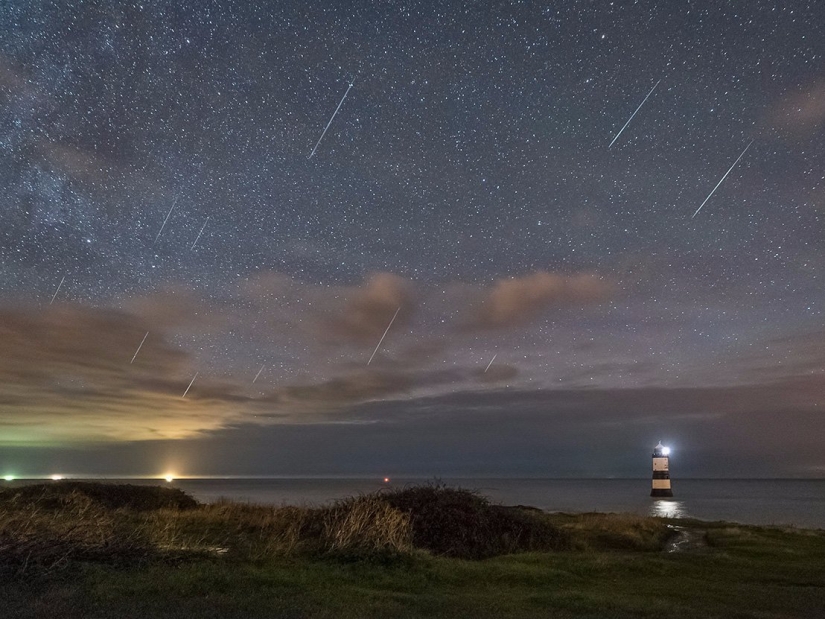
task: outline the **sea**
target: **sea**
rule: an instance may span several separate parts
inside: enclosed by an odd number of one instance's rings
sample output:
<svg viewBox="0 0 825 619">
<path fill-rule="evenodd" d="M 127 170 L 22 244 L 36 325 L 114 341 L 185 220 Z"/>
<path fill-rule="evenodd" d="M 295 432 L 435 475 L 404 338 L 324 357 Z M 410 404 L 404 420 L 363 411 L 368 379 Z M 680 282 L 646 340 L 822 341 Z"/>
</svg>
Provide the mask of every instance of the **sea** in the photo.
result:
<svg viewBox="0 0 825 619">
<path fill-rule="evenodd" d="M 212 502 L 222 498 L 268 505 L 323 505 L 349 496 L 428 483 L 439 483 L 476 491 L 499 504 L 533 506 L 547 511 L 571 513 L 592 512 L 611 512 L 763 525 L 777 525 L 825 529 L 825 479 L 673 479 L 674 498 L 670 499 L 649 498 L 650 479 L 562 479 L 464 478 L 394 478 L 386 481 L 382 478 L 316 478 L 210 479 L 151 480 L 121 480 L 128 483 L 155 484 L 180 488 L 202 502 Z"/>
</svg>

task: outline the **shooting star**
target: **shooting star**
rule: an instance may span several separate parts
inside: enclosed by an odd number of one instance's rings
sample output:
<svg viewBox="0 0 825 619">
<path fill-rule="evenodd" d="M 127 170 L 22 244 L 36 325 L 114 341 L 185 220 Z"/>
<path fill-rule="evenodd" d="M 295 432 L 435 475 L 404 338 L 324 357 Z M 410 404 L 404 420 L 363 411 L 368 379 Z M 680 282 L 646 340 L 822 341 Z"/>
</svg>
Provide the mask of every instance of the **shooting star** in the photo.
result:
<svg viewBox="0 0 825 619">
<path fill-rule="evenodd" d="M 65 279 L 65 276 L 63 276 L 51 300 L 49 305 L 51 305 L 55 299 Z"/>
<path fill-rule="evenodd" d="M 726 178 L 741 159 L 752 144 L 754 140 L 752 139 L 745 148 L 736 160 L 731 166 L 713 189 L 706 198 L 700 206 L 694 213 L 691 218 L 692 220 L 700 212 L 703 207 Z"/>
<path fill-rule="evenodd" d="M 258 372 L 252 382 L 252 384 L 254 384 L 262 372 L 265 366 L 266 365 L 263 365 Z"/>
<path fill-rule="evenodd" d="M 490 361 L 485 370 L 484 373 L 486 373 L 489 369 L 493 363 L 496 357 L 497 357 L 497 352 Z"/>
<path fill-rule="evenodd" d="M 149 334 L 149 331 L 147 331 L 140 343 L 131 360 L 130 363 L 131 364 L 133 363 L 144 343 Z"/>
<path fill-rule="evenodd" d="M 197 377 L 199 372 L 196 372 L 196 373 L 190 382 L 184 393 L 181 397 L 182 399 L 185 398 L 192 385 Z"/>
<path fill-rule="evenodd" d="M 195 246 L 202 234 L 208 222 L 209 218 L 210 217 L 207 217 L 200 231 L 192 245 L 190 249 L 194 249 Z"/>
<path fill-rule="evenodd" d="M 323 131 L 311 153 L 307 159 L 311 159 L 314 155 L 320 143 L 328 129 L 341 107 L 349 92 L 353 85 L 353 82 L 350 82 L 349 86 L 346 91 L 333 114 L 330 119 Z"/>
<path fill-rule="evenodd" d="M 392 325 L 398 314 L 401 308 L 400 306 L 399 306 L 379 341 L 376 347 L 368 361 L 367 366 L 369 366 L 375 355 L 379 349 L 383 341 Z"/>
<path fill-rule="evenodd" d="M 653 87 L 646 96 L 621 129 L 616 135 L 611 142 L 608 148 L 612 147 L 615 142 L 632 120 L 651 95 L 660 82 L 661 78 Z"/>
<path fill-rule="evenodd" d="M 175 199 L 172 204 L 168 213 L 162 225 L 153 242 L 153 244 L 157 242 L 158 239 L 162 233 L 165 226 L 176 204 L 177 199 Z"/>
</svg>

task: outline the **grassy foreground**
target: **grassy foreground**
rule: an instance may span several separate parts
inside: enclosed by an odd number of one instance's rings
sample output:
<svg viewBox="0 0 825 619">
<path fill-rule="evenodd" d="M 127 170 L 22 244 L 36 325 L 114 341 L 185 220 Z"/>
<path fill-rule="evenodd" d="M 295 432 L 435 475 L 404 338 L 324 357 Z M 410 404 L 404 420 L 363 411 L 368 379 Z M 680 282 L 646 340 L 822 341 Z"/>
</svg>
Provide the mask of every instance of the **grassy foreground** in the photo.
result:
<svg viewBox="0 0 825 619">
<path fill-rule="evenodd" d="M 825 532 L 602 514 L 564 515 L 494 505 L 470 492 L 435 486 L 423 486 L 356 497 L 321 508 L 267 507 L 226 502 L 203 506 L 176 489 L 67 482 L 0 491 L 0 617 L 198 617 L 564 617 L 806 617 L 825 617 Z M 667 551 L 686 533 L 691 541 L 680 552 Z"/>
</svg>

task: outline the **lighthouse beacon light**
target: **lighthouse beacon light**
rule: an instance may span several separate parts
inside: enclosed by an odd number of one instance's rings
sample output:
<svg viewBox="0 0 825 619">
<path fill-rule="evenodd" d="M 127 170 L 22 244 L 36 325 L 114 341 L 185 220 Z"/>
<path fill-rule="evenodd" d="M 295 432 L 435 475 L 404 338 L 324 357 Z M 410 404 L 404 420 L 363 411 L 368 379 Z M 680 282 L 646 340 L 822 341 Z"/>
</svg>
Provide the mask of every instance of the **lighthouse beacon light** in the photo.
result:
<svg viewBox="0 0 825 619">
<path fill-rule="evenodd" d="M 670 448 L 662 445 L 661 440 L 653 450 L 652 459 L 652 480 L 651 497 L 671 497 L 673 496 L 669 471 L 669 460 Z"/>
</svg>

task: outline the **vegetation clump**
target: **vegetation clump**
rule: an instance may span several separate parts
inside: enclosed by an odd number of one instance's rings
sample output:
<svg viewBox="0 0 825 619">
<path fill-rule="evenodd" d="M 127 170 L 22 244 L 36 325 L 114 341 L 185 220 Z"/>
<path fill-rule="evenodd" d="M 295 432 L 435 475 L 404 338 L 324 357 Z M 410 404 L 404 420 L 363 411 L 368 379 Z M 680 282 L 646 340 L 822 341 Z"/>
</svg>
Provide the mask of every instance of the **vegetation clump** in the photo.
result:
<svg viewBox="0 0 825 619">
<path fill-rule="evenodd" d="M 125 484 L 112 484 L 77 481 L 61 481 L 52 483 L 28 485 L 0 491 L 0 508 L 32 503 L 43 509 L 62 509 L 67 501 L 74 501 L 77 496 L 85 496 L 93 503 L 107 509 L 126 509 L 134 511 L 146 511 L 162 509 L 192 509 L 198 506 L 198 502 L 180 489 L 168 487 Z"/>
<path fill-rule="evenodd" d="M 163 487 L 69 481 L 51 483 L 29 485 L 0 491 L 0 572 L 46 573 L 63 568 L 76 561 L 89 561 L 113 564 L 132 564 L 162 557 L 169 558 L 175 553 L 164 552 L 153 540 L 158 534 L 147 526 L 146 513 L 175 512 L 197 508 L 198 502 L 179 489 Z"/>
<path fill-rule="evenodd" d="M 383 494 L 388 504 L 409 516 L 412 532 L 412 545 L 444 556 L 469 559 L 480 559 L 519 552 L 564 550 L 570 547 L 570 536 L 558 527 L 540 511 L 516 507 L 507 507 L 491 504 L 487 498 L 469 490 L 451 488 L 437 484 L 411 487 Z"/>
<path fill-rule="evenodd" d="M 126 527 L 116 512 L 103 507 L 82 493 L 73 490 L 61 495 L 51 492 L 45 501 L 0 500 L 0 573 L 11 571 L 20 574 L 35 572 L 45 573 L 64 568 L 74 561 L 91 561 L 111 563 L 133 562 L 147 557 L 154 551 L 132 527 Z"/>
</svg>

